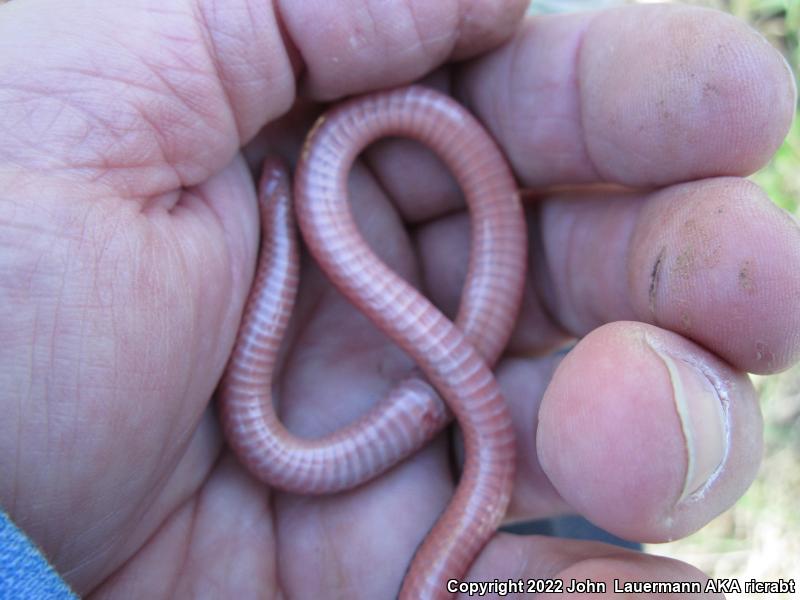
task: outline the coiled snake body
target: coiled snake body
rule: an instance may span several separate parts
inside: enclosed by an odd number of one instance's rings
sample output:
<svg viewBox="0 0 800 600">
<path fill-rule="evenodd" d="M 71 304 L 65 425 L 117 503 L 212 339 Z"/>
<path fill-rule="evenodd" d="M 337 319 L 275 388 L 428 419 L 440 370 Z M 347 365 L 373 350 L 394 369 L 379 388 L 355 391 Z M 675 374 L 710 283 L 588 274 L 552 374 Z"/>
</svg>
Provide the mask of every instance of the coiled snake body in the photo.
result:
<svg viewBox="0 0 800 600">
<path fill-rule="evenodd" d="M 481 125 L 451 98 L 425 88 L 413 86 L 396 90 L 371 94 L 340 104 L 319 119 L 307 138 L 295 175 L 294 202 L 300 228 L 311 253 L 333 284 L 416 362 L 427 379 L 410 374 L 367 414 L 341 430 L 320 439 L 295 438 L 279 421 L 273 408 L 271 387 L 278 350 L 290 316 L 298 281 L 298 242 L 295 238 L 288 175 L 278 163 L 267 161 L 266 195 L 261 207 L 262 245 L 257 273 L 234 351 L 221 389 L 222 421 L 228 441 L 250 472 L 273 487 L 300 494 L 324 494 L 354 487 L 380 474 L 424 444 L 454 416 L 464 434 L 465 462 L 455 496 L 415 554 L 399 595 L 403 599 L 447 598 L 446 580 L 464 577 L 471 563 L 499 525 L 509 501 L 514 476 L 515 446 L 511 418 L 491 369 L 508 341 L 521 301 L 526 259 L 526 231 L 517 189 L 505 158 Z M 382 263 L 360 237 L 349 210 L 346 189 L 348 173 L 357 155 L 372 141 L 391 134 L 413 138 L 432 148 L 454 174 L 467 200 L 471 219 L 470 264 L 457 317 L 452 323 L 420 293 Z"/>
</svg>

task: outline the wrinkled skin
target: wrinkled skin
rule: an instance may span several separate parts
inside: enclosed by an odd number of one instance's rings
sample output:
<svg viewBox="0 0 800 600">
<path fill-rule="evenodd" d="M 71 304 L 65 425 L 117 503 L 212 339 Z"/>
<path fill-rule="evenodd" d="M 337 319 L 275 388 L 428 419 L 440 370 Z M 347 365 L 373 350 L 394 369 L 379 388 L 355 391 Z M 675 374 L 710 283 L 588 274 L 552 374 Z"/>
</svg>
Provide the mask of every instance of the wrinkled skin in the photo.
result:
<svg viewBox="0 0 800 600">
<path fill-rule="evenodd" d="M 452 494 L 454 479 L 445 436 L 383 477 L 354 491 L 329 498 L 301 498 L 273 492 L 247 475 L 223 444 L 211 400 L 230 353 L 255 264 L 258 236 L 254 171 L 267 151 L 292 157 L 320 102 L 419 79 L 452 93 L 475 112 L 501 144 L 523 186 L 541 189 L 563 184 L 608 183 L 634 187 L 546 193 L 531 207 L 532 270 L 518 330 L 497 372 L 516 418 L 521 456 L 510 521 L 578 510 L 608 530 L 632 539 L 658 541 L 690 534 L 734 502 L 752 480 L 759 460 L 760 420 L 755 394 L 743 372 L 777 373 L 800 357 L 800 228 L 743 178 L 767 161 L 787 132 L 796 99 L 791 75 L 777 53 L 745 26 L 721 14 L 674 6 L 631 7 L 603 13 L 543 18 L 517 28 L 525 2 L 261 2 L 85 3 L 15 1 L 0 7 L 0 441 L 0 502 L 80 594 L 101 597 L 393 597 L 414 549 Z M 430 154 L 407 142 L 387 141 L 373 146 L 352 174 L 352 200 L 364 233 L 390 264 L 453 314 L 466 262 L 466 217 L 454 183 Z M 406 358 L 345 303 L 313 266 L 307 263 L 279 387 L 285 422 L 307 436 L 331 430 L 364 410 L 410 367 Z M 542 577 L 667 580 L 704 579 L 692 566 L 597 544 L 497 534 L 469 573 L 475 579 Z M 724 399 L 723 423 L 706 409 L 709 426 L 686 430 L 676 409 L 674 373 L 703 373 L 705 384 L 683 385 L 688 410 Z M 583 338 L 566 358 L 552 352 L 572 336 Z"/>
</svg>

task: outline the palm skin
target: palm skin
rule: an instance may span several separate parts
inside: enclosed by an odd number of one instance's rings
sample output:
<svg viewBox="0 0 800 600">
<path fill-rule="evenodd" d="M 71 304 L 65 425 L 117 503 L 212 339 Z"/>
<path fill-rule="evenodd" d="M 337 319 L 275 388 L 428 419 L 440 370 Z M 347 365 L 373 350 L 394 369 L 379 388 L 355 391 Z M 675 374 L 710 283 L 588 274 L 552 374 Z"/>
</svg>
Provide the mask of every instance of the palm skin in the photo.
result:
<svg viewBox="0 0 800 600">
<path fill-rule="evenodd" d="M 757 465 L 759 422 L 753 392 L 741 371 L 775 372 L 798 360 L 799 276 L 767 259 L 778 254 L 790 265 L 800 258 L 800 230 L 741 177 L 765 161 L 786 133 L 795 93 L 782 62 L 762 41 L 729 19 L 706 12 L 659 8 L 540 20 L 512 32 L 525 3 L 510 2 L 499 8 L 439 4 L 415 11 L 400 1 L 381 16 L 397 29 L 365 28 L 357 3 L 330 16 L 312 2 L 273 7 L 244 1 L 219 6 L 203 2 L 100 9 L 72 3 L 10 3 L 0 8 L 0 39 L 14 40 L 2 54 L 0 184 L 0 390 L 0 506 L 34 539 L 77 591 L 90 595 L 264 597 L 392 597 L 418 542 L 451 496 L 454 477 L 444 436 L 392 472 L 354 491 L 327 498 L 302 498 L 273 492 L 247 475 L 223 445 L 212 398 L 231 350 L 255 264 L 258 230 L 253 166 L 266 151 L 292 155 L 320 101 L 415 80 L 452 58 L 479 57 L 436 72 L 426 81 L 454 93 L 488 124 L 527 187 L 606 181 L 647 189 L 635 193 L 604 189 L 591 199 L 553 192 L 532 212 L 533 272 L 518 330 L 497 372 L 519 424 L 521 465 L 509 519 L 542 517 L 577 507 L 611 530 L 642 540 L 686 535 L 728 506 L 747 486 Z M 453 314 L 466 258 L 466 224 L 454 185 L 430 155 L 402 142 L 385 142 L 370 150 L 351 178 L 352 202 L 362 230 L 384 259 Z M 319 435 L 359 415 L 411 367 L 405 357 L 350 308 L 307 260 L 278 390 L 286 424 L 300 435 Z M 732 436 L 723 472 L 702 499 L 682 500 L 685 445 L 660 356 L 639 342 L 656 338 L 675 355 L 691 354 L 728 383 Z M 703 576 L 687 565 L 597 545 L 497 535 L 470 574 L 477 579 L 540 577 L 683 579 Z M 673 75 L 676 63 L 706 79 L 692 115 L 680 107 L 690 80 L 654 85 Z M 667 41 L 655 64 L 636 63 L 643 22 Z M 654 261 L 671 238 L 689 252 L 651 286 Z M 746 260 L 754 285 L 740 285 L 739 296 L 716 280 L 729 271 L 739 275 Z M 708 64 L 706 54 L 724 43 L 748 57 Z M 601 449 L 592 465 L 570 442 L 570 431 Z M 547 351 L 596 329 L 562 362 Z M 680 32 L 701 26 L 715 34 L 688 50 Z M 622 460 L 621 429 L 644 460 Z M 637 373 L 635 380 L 615 374 L 610 354 Z M 735 69 L 751 69 L 752 82 L 733 88 Z M 629 99 L 662 112 L 626 111 L 621 98 Z M 567 58 L 581 40 L 583 56 L 575 74 Z M 572 385 L 576 375 L 593 383 L 590 395 Z M 622 89 L 626 85 L 652 96 L 645 101 Z M 599 466 L 610 474 L 604 480 L 588 477 Z M 622 49 L 604 43 L 618 33 Z"/>
</svg>

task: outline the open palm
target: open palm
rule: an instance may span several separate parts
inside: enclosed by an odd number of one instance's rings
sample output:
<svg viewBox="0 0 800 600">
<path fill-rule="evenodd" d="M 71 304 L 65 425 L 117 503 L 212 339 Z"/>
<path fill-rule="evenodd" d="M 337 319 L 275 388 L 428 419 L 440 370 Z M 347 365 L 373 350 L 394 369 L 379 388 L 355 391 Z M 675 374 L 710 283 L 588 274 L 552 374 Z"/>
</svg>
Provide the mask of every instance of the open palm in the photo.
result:
<svg viewBox="0 0 800 600">
<path fill-rule="evenodd" d="M 535 20 L 513 33 L 526 2 L 389 4 L 240 2 L 141 3 L 137 8 L 69 2 L 11 2 L 0 9 L 0 414 L 0 503 L 80 593 L 166 597 L 213 596 L 392 597 L 417 545 L 449 499 L 456 479 L 448 441 L 443 435 L 414 458 L 361 488 L 327 498 L 304 498 L 272 492 L 246 474 L 223 444 L 212 398 L 230 353 L 254 269 L 259 234 L 253 166 L 268 152 L 292 157 L 321 101 L 421 79 L 466 102 L 495 136 L 525 186 L 542 189 L 561 184 L 607 183 L 627 186 L 548 192 L 530 209 L 531 272 L 519 326 L 497 372 L 517 422 L 520 459 L 509 521 L 547 516 L 573 509 L 631 540 L 662 540 L 688 534 L 736 501 L 757 469 L 761 421 L 746 371 L 775 373 L 800 357 L 800 228 L 741 177 L 759 167 L 780 143 L 791 118 L 796 93 L 781 58 L 750 30 L 718 14 L 669 6 Z M 467 260 L 467 222 L 455 183 L 430 153 L 411 143 L 394 140 L 374 145 L 351 174 L 352 203 L 362 231 L 384 260 L 453 315 Z M 412 367 L 407 358 L 337 294 L 307 260 L 277 390 L 284 420 L 297 434 L 315 436 L 332 430 L 362 413 Z M 473 579 L 534 577 L 702 579 L 690 566 L 594 544 L 497 535 L 473 567 Z M 550 353 L 571 337 L 586 336 L 565 359 Z M 438 68 L 450 59 L 472 60 Z"/>
</svg>

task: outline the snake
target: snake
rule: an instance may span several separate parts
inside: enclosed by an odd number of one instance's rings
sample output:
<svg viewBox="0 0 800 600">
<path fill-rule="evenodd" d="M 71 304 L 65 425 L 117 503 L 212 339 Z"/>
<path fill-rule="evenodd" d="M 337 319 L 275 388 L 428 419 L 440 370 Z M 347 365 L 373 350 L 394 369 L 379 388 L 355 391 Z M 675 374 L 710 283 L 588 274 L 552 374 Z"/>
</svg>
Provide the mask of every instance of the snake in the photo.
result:
<svg viewBox="0 0 800 600">
<path fill-rule="evenodd" d="M 447 581 L 462 578 L 502 522 L 511 495 L 515 473 L 515 437 L 510 413 L 492 369 L 509 341 L 522 301 L 527 258 L 527 233 L 519 192 L 506 158 L 486 129 L 469 111 L 448 95 L 419 84 L 361 95 L 336 104 L 320 116 L 307 135 L 292 178 L 282 160 L 265 158 L 259 204 L 261 239 L 257 268 L 234 347 L 220 386 L 220 417 L 225 437 L 241 463 L 257 479 L 278 490 L 299 494 L 331 494 L 364 484 L 416 452 L 455 418 L 463 437 L 464 459 L 454 496 L 416 550 L 399 589 L 399 599 L 429 600 L 448 598 Z M 466 200 L 470 222 L 470 245 L 468 265 L 457 314 L 452 321 L 417 289 L 387 266 L 364 241 L 353 218 L 348 198 L 348 175 L 357 157 L 370 143 L 389 136 L 414 139 L 433 151 L 453 174 Z M 337 290 L 416 363 L 369 411 L 345 427 L 315 439 L 296 436 L 282 424 L 274 404 L 273 387 L 281 346 L 295 304 L 300 274 L 300 243 L 296 231 L 298 225 L 309 254 Z"/>
</svg>

